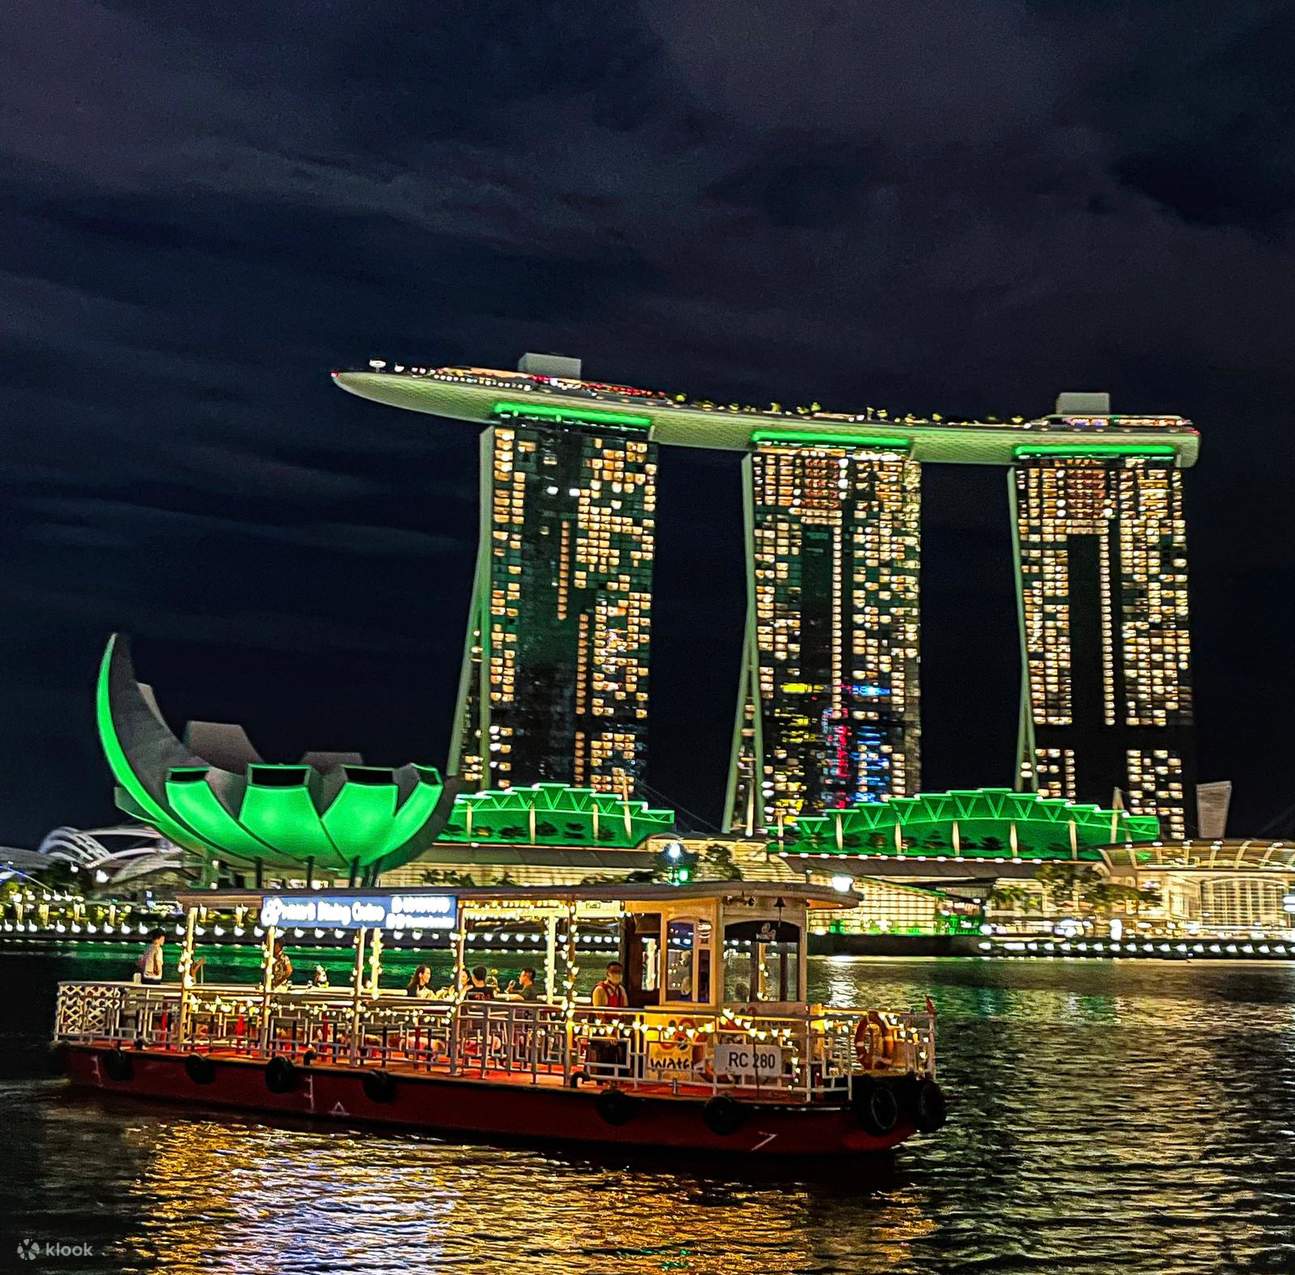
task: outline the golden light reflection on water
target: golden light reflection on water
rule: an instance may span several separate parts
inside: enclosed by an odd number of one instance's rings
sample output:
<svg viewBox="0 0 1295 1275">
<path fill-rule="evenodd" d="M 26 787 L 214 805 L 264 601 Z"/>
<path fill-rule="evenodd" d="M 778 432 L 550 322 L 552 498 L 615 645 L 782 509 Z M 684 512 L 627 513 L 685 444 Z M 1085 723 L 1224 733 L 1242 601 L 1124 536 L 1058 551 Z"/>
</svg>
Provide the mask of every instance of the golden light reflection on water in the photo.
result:
<svg viewBox="0 0 1295 1275">
<path fill-rule="evenodd" d="M 461 1265 L 496 1271 L 521 1258 L 526 1271 L 570 1270 L 788 1272 L 838 1268 L 863 1248 L 877 1269 L 899 1269 L 913 1241 L 933 1231 L 937 1222 L 923 1212 L 921 1193 L 908 1189 L 900 1200 L 872 1199 L 865 1181 L 847 1197 L 858 1209 L 848 1237 L 826 1235 L 806 1222 L 822 1205 L 821 1186 L 788 1177 L 773 1183 L 703 1175 L 665 1159 L 633 1164 L 548 1156 L 526 1149 L 447 1145 L 432 1139 L 179 1118 L 150 1108 L 148 1118 L 132 1125 L 125 1137 L 146 1155 L 147 1169 L 131 1183 L 129 1211 L 142 1225 L 123 1245 L 123 1265 L 131 1268 L 160 1262 L 173 1271 L 435 1271 Z"/>
<path fill-rule="evenodd" d="M 429 1138 L 260 1122 L 121 1102 L 71 1101 L 57 1083 L 22 1079 L 13 1036 L 0 1037 L 0 1063 L 20 1078 L 0 1086 L 0 1123 L 31 1168 L 7 1182 L 11 1225 L 91 1238 L 100 1257 L 77 1272 L 385 1272 L 401 1271 L 690 1273 L 879 1272 L 907 1275 L 954 1269 L 1150 1275 L 1237 1270 L 1290 1271 L 1295 1200 L 1295 968 L 1115 963 L 830 960 L 811 963 L 813 994 L 838 1003 L 920 1004 L 929 992 L 939 1009 L 941 1079 L 952 1096 L 951 1123 L 938 1137 L 909 1143 L 889 1169 L 828 1166 L 772 1172 L 755 1163 L 705 1164 L 682 1158 L 627 1159 L 448 1143 Z M 32 967 L 30 986 L 45 988 L 21 1030 L 42 1050 L 55 978 L 78 974 Z"/>
</svg>

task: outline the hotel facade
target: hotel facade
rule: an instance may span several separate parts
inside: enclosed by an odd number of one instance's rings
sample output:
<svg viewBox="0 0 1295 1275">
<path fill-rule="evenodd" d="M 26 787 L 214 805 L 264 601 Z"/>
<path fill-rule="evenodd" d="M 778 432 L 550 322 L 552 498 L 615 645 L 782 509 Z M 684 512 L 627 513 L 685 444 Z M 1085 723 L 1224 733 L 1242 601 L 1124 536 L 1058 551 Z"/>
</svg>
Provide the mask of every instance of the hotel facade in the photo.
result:
<svg viewBox="0 0 1295 1275">
<path fill-rule="evenodd" d="M 1199 435 L 1181 416 L 1117 416 L 1105 395 L 1061 395 L 1054 414 L 1035 419 L 964 421 L 724 405 L 583 379 L 578 360 L 527 355 L 517 370 L 386 366 L 333 374 L 339 387 L 390 406 L 483 424 L 480 545 L 450 764 L 469 790 L 555 781 L 639 797 L 646 768 L 657 450 L 663 444 L 743 452 L 747 609 L 725 809 L 728 828 L 754 835 L 796 818 L 916 794 L 920 785 L 920 495 L 923 464 L 997 464 L 1008 471 L 1018 602 L 1022 688 L 1016 785 L 1049 796 L 1157 815 L 1171 837 L 1192 832 L 1195 772 L 1182 475 L 1198 459 Z"/>
</svg>

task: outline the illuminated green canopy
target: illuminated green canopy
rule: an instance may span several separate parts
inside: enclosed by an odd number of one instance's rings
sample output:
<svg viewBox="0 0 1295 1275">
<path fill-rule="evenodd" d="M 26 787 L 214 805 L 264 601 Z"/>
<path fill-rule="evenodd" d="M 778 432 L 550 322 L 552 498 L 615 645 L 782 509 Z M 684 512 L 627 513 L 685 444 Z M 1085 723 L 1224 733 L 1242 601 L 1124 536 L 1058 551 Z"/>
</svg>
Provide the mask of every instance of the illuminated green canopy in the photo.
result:
<svg viewBox="0 0 1295 1275">
<path fill-rule="evenodd" d="M 532 786 L 460 794 L 439 841 L 447 842 L 500 844 L 514 842 L 530 845 L 599 846 L 618 848 L 633 848 L 649 837 L 673 831 L 676 816 L 672 810 L 649 808 L 643 801 L 626 801 L 612 794 L 554 783 L 540 783 Z"/>
<path fill-rule="evenodd" d="M 1150 842 L 1159 837 L 1159 819 L 1007 789 L 985 788 L 894 798 L 819 815 L 803 816 L 786 828 L 783 838 L 771 847 L 791 854 L 954 853 L 956 832 L 957 851 L 966 857 L 1015 855 L 1024 858 L 1098 858 L 1096 847 L 1118 842 Z"/>
<path fill-rule="evenodd" d="M 102 746 L 117 783 L 117 803 L 123 811 L 152 826 L 176 844 L 222 860 L 290 867 L 312 862 L 321 872 L 393 867 L 410 860 L 433 843 L 452 811 L 455 784 L 445 784 L 436 768 L 412 764 L 393 769 L 364 766 L 355 754 L 308 754 L 299 764 L 267 765 L 255 753 L 241 728 L 211 723 L 191 723 L 183 743 L 171 731 L 158 711 L 150 690 L 136 682 L 127 639 L 115 634 L 103 655 L 97 691 L 97 720 Z"/>
</svg>

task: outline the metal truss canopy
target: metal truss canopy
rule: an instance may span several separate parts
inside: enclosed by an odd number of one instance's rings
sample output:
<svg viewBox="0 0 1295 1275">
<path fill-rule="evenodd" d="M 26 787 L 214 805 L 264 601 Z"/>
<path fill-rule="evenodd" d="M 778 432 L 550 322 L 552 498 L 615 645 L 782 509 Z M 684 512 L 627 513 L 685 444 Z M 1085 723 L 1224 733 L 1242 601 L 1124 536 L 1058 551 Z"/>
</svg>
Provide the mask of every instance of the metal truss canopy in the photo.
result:
<svg viewBox="0 0 1295 1275">
<path fill-rule="evenodd" d="M 1141 816 L 1008 789 L 986 788 L 902 797 L 813 816 L 803 816 L 786 829 L 776 848 L 792 853 L 851 853 L 943 849 L 1040 857 L 1099 857 L 1097 848 L 1117 841 L 1150 842 L 1159 836 L 1159 822 L 1154 816 Z"/>
<path fill-rule="evenodd" d="M 626 801 L 612 794 L 553 783 L 540 783 L 532 786 L 459 794 L 440 841 L 467 843 L 483 841 L 598 847 L 637 847 L 646 838 L 674 830 L 674 811 L 650 808 L 643 801 Z"/>
</svg>

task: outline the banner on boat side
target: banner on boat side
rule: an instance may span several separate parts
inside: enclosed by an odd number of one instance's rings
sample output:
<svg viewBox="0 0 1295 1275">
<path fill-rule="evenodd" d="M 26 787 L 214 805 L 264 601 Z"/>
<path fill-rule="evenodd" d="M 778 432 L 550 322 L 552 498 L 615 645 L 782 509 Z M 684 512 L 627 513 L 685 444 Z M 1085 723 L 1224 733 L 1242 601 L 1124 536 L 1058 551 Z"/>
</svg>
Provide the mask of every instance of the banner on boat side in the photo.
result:
<svg viewBox="0 0 1295 1275">
<path fill-rule="evenodd" d="M 648 1048 L 647 1066 L 648 1078 L 665 1080 L 691 1078 L 696 1069 L 694 1042 L 690 1040 L 678 1041 L 668 1038 L 663 1040 L 649 1043 Z"/>
<path fill-rule="evenodd" d="M 393 893 L 381 895 L 264 895 L 262 902 L 260 924 L 265 927 L 321 927 L 345 929 L 376 928 L 387 930 L 446 930 L 454 928 L 457 896 L 446 894 L 409 894 Z"/>
</svg>

